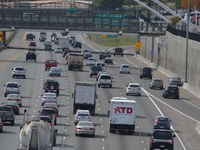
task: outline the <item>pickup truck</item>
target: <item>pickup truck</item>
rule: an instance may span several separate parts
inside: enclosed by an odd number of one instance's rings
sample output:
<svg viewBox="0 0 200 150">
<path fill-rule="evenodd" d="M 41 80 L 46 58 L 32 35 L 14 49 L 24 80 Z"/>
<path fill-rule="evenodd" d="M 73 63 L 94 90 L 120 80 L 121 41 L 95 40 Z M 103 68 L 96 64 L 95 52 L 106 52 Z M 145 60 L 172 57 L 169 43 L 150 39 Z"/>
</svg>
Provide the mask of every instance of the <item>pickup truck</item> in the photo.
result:
<svg viewBox="0 0 200 150">
<path fill-rule="evenodd" d="M 45 71 L 49 70 L 51 67 L 57 67 L 57 63 L 58 64 L 56 60 L 46 60 L 45 65 Z"/>
</svg>

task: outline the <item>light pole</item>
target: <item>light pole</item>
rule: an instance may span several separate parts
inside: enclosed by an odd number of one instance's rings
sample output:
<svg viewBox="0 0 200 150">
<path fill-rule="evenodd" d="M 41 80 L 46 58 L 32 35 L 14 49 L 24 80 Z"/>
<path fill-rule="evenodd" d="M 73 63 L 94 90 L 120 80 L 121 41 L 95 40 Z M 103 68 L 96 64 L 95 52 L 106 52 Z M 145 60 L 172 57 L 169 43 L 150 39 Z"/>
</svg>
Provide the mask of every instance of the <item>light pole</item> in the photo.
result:
<svg viewBox="0 0 200 150">
<path fill-rule="evenodd" d="M 190 0 L 186 1 L 188 2 L 187 5 L 187 20 L 186 35 L 186 47 L 185 62 L 185 83 L 189 82 L 188 81 L 188 51 L 189 37 L 189 20 L 190 6 Z"/>
</svg>

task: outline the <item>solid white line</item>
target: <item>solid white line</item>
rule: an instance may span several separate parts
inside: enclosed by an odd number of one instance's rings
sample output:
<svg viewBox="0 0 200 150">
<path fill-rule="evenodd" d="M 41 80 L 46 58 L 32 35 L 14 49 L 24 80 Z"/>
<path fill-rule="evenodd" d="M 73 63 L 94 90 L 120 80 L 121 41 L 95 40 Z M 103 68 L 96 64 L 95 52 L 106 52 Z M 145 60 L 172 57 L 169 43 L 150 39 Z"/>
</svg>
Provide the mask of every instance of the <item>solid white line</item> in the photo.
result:
<svg viewBox="0 0 200 150">
<path fill-rule="evenodd" d="M 200 107 L 197 106 L 185 100 L 181 100 L 197 108 L 198 109 L 200 109 Z"/>
</svg>

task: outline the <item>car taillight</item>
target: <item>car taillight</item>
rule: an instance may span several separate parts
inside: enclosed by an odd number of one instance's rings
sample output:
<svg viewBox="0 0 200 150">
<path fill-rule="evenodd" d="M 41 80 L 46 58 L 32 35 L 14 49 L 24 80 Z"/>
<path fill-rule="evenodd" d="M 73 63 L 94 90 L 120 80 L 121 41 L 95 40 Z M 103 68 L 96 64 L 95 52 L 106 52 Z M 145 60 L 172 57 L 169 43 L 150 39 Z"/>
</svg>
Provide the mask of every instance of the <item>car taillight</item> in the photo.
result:
<svg viewBox="0 0 200 150">
<path fill-rule="evenodd" d="M 94 130 L 94 128 L 89 128 L 89 130 Z"/>
<path fill-rule="evenodd" d="M 81 130 L 83 128 L 77 128 L 77 130 Z"/>
<path fill-rule="evenodd" d="M 133 88 L 128 88 L 128 90 L 131 90 Z"/>
</svg>

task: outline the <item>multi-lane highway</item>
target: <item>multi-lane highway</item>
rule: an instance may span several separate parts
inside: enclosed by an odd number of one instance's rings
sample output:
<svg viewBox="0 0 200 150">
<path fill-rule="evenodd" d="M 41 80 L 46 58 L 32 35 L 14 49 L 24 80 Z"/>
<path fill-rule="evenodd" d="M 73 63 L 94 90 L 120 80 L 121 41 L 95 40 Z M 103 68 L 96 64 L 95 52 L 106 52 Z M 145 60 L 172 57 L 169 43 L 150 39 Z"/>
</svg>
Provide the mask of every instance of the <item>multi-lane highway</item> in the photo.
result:
<svg viewBox="0 0 200 150">
<path fill-rule="evenodd" d="M 27 109 L 29 120 L 36 118 L 39 114 L 38 111 L 41 110 L 41 95 L 43 92 L 43 81 L 48 77 L 48 73 L 44 68 L 44 62 L 48 59 L 56 59 L 62 69 L 62 73 L 61 77 L 55 77 L 56 80 L 59 81 L 61 90 L 58 99 L 60 113 L 56 127 L 58 130 L 57 144 L 53 149 L 78 150 L 134 150 L 145 150 L 149 149 L 149 137 L 148 135 L 152 130 L 153 119 L 158 115 L 167 115 L 172 121 L 172 125 L 177 135 L 174 142 L 174 150 L 198 150 L 200 145 L 199 141 L 200 138 L 195 129 L 197 121 L 200 120 L 200 108 L 193 103 L 192 98 L 197 99 L 185 90 L 181 89 L 181 100 L 167 99 L 162 99 L 162 90 L 149 90 L 149 80 L 139 79 L 139 74 L 138 67 L 145 65 L 142 63 L 137 61 L 133 56 L 121 57 L 118 56 L 114 57 L 114 65 L 108 66 L 107 70 L 113 77 L 113 88 L 97 88 L 97 93 L 98 97 L 96 111 L 96 115 L 92 117 L 92 121 L 96 124 L 96 135 L 94 138 L 82 137 L 76 137 L 75 135 L 74 116 L 72 110 L 73 102 L 71 96 L 72 95 L 75 81 L 83 81 L 96 82 L 95 78 L 90 78 L 89 73 L 89 68 L 85 64 L 83 72 L 73 71 L 67 71 L 66 61 L 61 54 L 56 54 L 52 51 L 37 51 L 37 61 L 25 61 L 25 56 L 26 50 L 14 49 L 7 49 L 0 52 L 0 95 L 2 102 L 4 101 L 3 86 L 7 81 L 17 81 L 21 86 L 21 94 L 23 98 L 23 105 L 20 109 L 20 115 L 16 116 L 16 122 L 14 126 L 6 125 L 5 124 L 3 133 L 0 134 L 0 145 L 2 150 L 13 150 L 19 148 L 19 138 L 18 138 L 20 127 L 23 123 L 23 118 L 24 110 Z M 141 84 L 142 88 L 142 96 L 127 96 L 127 98 L 136 100 L 137 104 L 137 108 L 136 131 L 134 135 L 122 135 L 109 133 L 108 128 L 108 115 L 109 105 L 108 101 L 114 96 L 126 96 L 125 91 L 125 87 L 130 82 L 137 82 Z M 72 32 L 76 37 L 80 41 L 83 43 L 83 48 L 87 48 L 94 52 L 102 49 L 102 47 L 87 40 L 84 35 L 79 32 Z M 29 30 L 19 30 L 15 38 L 10 44 L 15 47 L 27 47 L 30 41 L 25 41 L 25 35 Z M 23 66 L 27 71 L 27 79 L 13 79 L 11 74 L 12 70 L 16 66 Z M 123 63 L 129 63 L 131 66 L 131 74 L 119 74 L 119 66 Z M 36 40 L 38 48 L 44 48 L 44 45 L 38 41 L 40 31 L 36 31 Z M 163 79 L 167 78 L 162 74 L 155 71 L 154 75 L 162 77 Z M 47 36 L 50 38 L 51 33 L 56 31 L 47 31 Z M 93 56 L 98 59 L 97 55 Z M 128 48 L 127 51 L 131 52 Z"/>
</svg>

